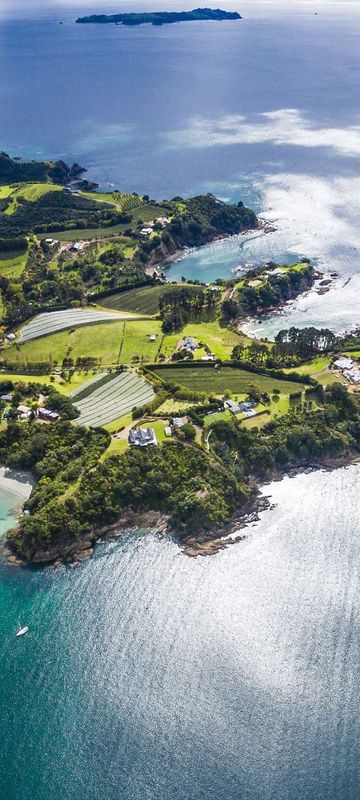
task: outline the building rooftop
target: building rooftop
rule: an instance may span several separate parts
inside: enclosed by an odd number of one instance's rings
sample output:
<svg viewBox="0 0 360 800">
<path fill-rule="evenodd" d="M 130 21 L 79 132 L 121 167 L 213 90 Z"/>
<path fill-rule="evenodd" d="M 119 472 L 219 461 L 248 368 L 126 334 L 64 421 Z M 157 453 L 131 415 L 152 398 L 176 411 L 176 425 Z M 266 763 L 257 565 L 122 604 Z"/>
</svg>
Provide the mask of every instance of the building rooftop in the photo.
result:
<svg viewBox="0 0 360 800">
<path fill-rule="evenodd" d="M 184 419 L 180 417 L 175 417 L 172 419 L 172 423 L 174 427 L 181 428 L 185 423 Z"/>
<path fill-rule="evenodd" d="M 128 437 L 128 441 L 129 445 L 138 446 L 142 447 L 152 445 L 157 445 L 157 441 L 155 433 L 152 428 L 134 428 L 129 431 Z"/>
</svg>

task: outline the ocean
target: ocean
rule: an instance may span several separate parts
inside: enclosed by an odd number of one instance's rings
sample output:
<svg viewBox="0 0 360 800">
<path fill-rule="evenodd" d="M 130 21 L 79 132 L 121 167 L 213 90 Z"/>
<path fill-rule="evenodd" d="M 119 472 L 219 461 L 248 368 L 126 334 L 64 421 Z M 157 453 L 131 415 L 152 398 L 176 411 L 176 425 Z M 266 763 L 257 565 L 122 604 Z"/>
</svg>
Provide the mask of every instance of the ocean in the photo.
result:
<svg viewBox="0 0 360 800">
<path fill-rule="evenodd" d="M 247 530 L 247 540 L 207 559 L 189 559 L 181 554 L 175 542 L 140 530 L 130 530 L 119 541 L 99 545 L 93 558 L 75 569 L 17 569 L 0 566 L 1 797 L 12 800 L 198 800 L 358 800 L 360 723 L 359 580 L 359 465 L 302 475 L 264 487 L 272 505 Z M 78 9 L 47 3 L 20 6 L 4 1 L 0 27 L 0 146 L 15 156 L 79 160 L 102 186 L 148 193 L 157 198 L 211 191 L 226 200 L 242 199 L 277 226 L 276 233 L 245 242 L 243 238 L 213 245 L 174 264 L 169 273 L 209 279 L 230 274 L 233 265 L 307 255 L 323 269 L 340 273 L 328 295 L 309 294 L 261 327 L 269 335 L 290 324 L 322 324 L 342 331 L 359 323 L 359 70 L 360 12 L 357 3 L 245 3 L 238 7 L 247 19 L 235 24 L 186 24 L 134 30 L 73 25 Z M 11 524 L 9 500 L 0 493 L 2 530 Z M 15 639 L 18 622 L 30 626 L 28 635 Z"/>
</svg>

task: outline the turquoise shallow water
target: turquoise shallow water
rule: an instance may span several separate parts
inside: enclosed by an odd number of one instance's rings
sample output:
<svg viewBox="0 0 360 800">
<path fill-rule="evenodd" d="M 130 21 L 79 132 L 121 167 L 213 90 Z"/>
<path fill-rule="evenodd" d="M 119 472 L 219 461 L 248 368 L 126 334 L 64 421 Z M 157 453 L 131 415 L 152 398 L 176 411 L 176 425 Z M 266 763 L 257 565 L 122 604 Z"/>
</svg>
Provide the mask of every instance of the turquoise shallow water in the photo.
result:
<svg viewBox="0 0 360 800">
<path fill-rule="evenodd" d="M 360 639 L 359 570 L 359 465 L 329 473 L 317 472 L 264 487 L 274 506 L 247 530 L 247 540 L 209 559 L 192 560 L 182 556 L 174 542 L 132 532 L 119 543 L 97 547 L 95 558 L 71 571 L 1 569 L 0 596 L 1 751 L 0 795 L 8 800 L 163 800 L 220 800 L 274 800 L 358 800 L 359 766 Z M 18 640 L 14 636 L 18 620 L 30 626 L 29 634 Z"/>
<path fill-rule="evenodd" d="M 21 501 L 18 496 L 1 487 L 0 492 L 0 537 L 4 535 L 9 528 L 13 525 L 16 518 L 16 511 Z"/>
</svg>

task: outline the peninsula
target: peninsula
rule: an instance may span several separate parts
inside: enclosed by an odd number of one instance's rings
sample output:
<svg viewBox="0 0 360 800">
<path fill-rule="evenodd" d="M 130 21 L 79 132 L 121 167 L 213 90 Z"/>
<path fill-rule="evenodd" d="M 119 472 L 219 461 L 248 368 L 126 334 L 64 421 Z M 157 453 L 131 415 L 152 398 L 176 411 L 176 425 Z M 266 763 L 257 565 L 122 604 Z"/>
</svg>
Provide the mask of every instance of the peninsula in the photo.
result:
<svg viewBox="0 0 360 800">
<path fill-rule="evenodd" d="M 204 21 L 212 20 L 214 21 L 237 20 L 242 19 L 241 15 L 237 12 L 230 12 L 219 9 L 199 8 L 191 11 L 177 12 L 152 12 L 130 13 L 122 13 L 110 15 L 100 14 L 102 15 L 95 14 L 77 18 L 75 23 L 86 24 L 90 23 L 103 24 L 110 24 L 132 26 L 136 26 L 144 24 L 150 24 L 158 26 L 179 22 Z"/>
<path fill-rule="evenodd" d="M 163 262 L 181 249 L 261 227 L 253 211 L 240 202 L 228 205 L 210 194 L 159 201 L 133 193 L 84 191 L 75 180 L 83 168 L 56 162 L 25 162 L 0 154 L 0 415 L 0 464 L 12 469 L 29 471 L 36 482 L 15 530 L 8 534 L 10 560 L 44 562 L 88 557 L 96 539 L 135 524 L 149 527 L 149 518 L 173 530 L 187 555 L 210 554 L 225 545 L 219 534 L 237 516 L 257 506 L 257 482 L 300 466 L 345 462 L 360 453 L 360 405 L 356 393 L 360 377 L 360 335 L 339 339 L 329 329 L 281 330 L 274 341 L 248 339 L 240 330 L 244 316 L 266 314 L 310 290 L 319 276 L 307 259 L 286 265 L 272 262 L 211 283 L 183 279 L 168 283 Z"/>
</svg>

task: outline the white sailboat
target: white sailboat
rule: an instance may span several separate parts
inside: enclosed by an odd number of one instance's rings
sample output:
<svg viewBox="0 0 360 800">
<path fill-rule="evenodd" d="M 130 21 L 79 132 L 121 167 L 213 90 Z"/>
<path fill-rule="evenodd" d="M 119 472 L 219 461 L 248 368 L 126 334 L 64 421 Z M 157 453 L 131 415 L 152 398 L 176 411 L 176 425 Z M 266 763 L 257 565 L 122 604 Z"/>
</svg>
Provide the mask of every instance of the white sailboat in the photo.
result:
<svg viewBox="0 0 360 800">
<path fill-rule="evenodd" d="M 18 631 L 16 633 L 16 637 L 22 636 L 23 635 L 27 633 L 29 629 L 28 626 L 23 626 L 25 627 L 19 627 Z"/>
</svg>

